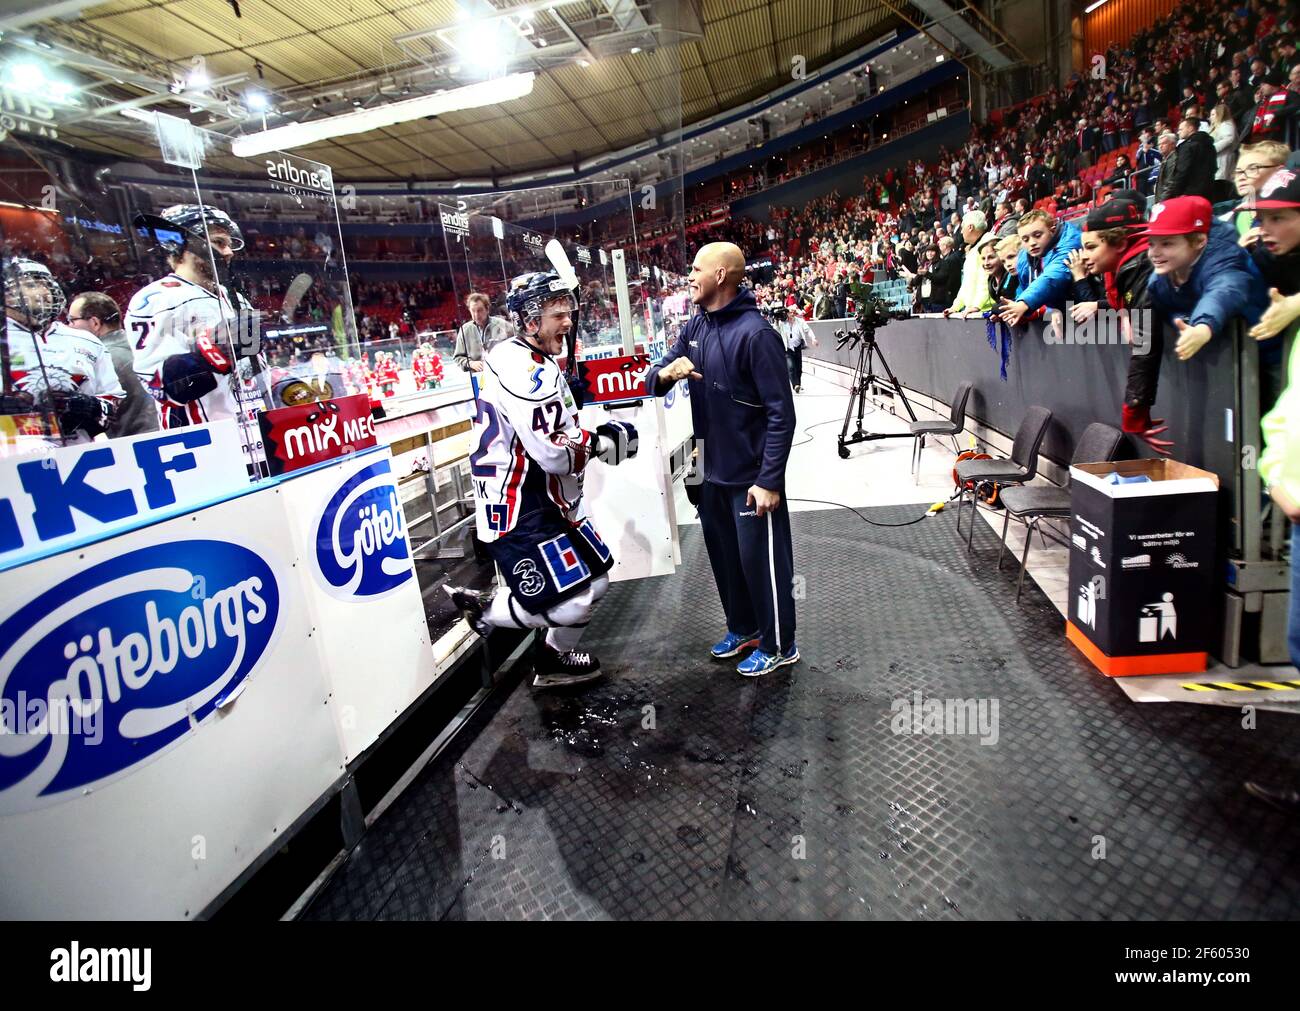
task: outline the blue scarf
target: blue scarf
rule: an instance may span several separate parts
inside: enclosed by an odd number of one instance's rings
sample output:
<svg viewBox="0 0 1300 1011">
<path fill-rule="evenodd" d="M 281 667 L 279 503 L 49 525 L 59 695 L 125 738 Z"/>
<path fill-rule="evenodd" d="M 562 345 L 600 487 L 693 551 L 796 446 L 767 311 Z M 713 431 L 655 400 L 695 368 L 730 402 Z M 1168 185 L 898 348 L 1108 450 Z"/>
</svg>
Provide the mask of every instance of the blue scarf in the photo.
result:
<svg viewBox="0 0 1300 1011">
<path fill-rule="evenodd" d="M 1000 377 L 1003 381 L 1007 381 L 1008 377 L 1007 367 L 1011 349 L 1011 332 L 1007 325 L 993 316 L 993 311 L 989 310 L 983 314 L 986 325 L 986 336 L 991 349 L 998 351 L 998 335 L 999 329 L 1001 337 L 1000 366 Z"/>
</svg>

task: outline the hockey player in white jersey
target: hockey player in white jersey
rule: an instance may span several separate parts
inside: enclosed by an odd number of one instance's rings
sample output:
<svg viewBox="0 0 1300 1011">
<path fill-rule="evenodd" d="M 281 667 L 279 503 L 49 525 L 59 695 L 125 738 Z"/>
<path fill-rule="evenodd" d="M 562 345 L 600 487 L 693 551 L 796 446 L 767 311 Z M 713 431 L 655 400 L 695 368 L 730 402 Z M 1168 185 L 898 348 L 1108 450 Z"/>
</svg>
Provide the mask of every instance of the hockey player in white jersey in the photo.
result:
<svg viewBox="0 0 1300 1011">
<path fill-rule="evenodd" d="M 57 430 L 45 436 L 52 445 L 86 443 L 103 431 L 115 408 L 124 396 L 108 349 L 93 335 L 57 320 L 66 305 L 66 295 L 47 266 L 31 259 L 11 258 L 4 261 L 5 326 L 3 356 L 4 414 L 47 412 L 56 420 Z"/>
<path fill-rule="evenodd" d="M 134 224 L 148 233 L 167 256 L 171 272 L 136 292 L 128 306 L 124 327 L 134 344 L 134 369 L 158 402 L 164 429 L 243 415 L 256 432 L 256 413 L 267 408 L 265 364 L 259 357 L 259 315 L 242 292 L 232 291 L 224 276 L 234 255 L 245 243 L 238 225 L 222 210 L 205 205 L 175 205 L 157 215 L 138 214 Z"/>
<path fill-rule="evenodd" d="M 517 278 L 506 302 L 518 335 L 495 346 L 486 357 L 473 432 L 472 477 L 475 490 L 477 535 L 500 569 L 506 584 L 488 603 L 469 591 L 447 586 L 447 591 L 475 630 L 485 635 L 492 626 L 548 629 L 533 655 L 533 687 L 556 687 L 590 681 L 602 675 L 597 658 L 575 649 L 597 603 L 608 588 L 613 556 L 588 517 L 583 496 L 584 471 L 593 457 L 611 465 L 636 454 L 637 436 L 632 425 L 614 421 L 590 431 L 580 428 L 574 394 L 556 362 L 574 322 L 575 298 L 555 272 L 540 272 Z"/>
</svg>

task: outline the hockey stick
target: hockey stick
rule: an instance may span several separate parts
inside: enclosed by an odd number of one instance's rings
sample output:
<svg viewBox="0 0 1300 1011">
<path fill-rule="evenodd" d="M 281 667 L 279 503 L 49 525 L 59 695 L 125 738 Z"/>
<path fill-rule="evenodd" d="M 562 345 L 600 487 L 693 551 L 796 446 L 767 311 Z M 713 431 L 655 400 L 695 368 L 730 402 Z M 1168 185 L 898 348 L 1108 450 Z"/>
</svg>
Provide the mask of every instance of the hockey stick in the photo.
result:
<svg viewBox="0 0 1300 1011">
<path fill-rule="evenodd" d="M 303 297 L 311 286 L 313 280 L 310 274 L 304 272 L 295 276 L 286 289 L 280 311 L 281 317 L 285 323 L 292 323 L 294 314 Z"/>
<path fill-rule="evenodd" d="M 545 252 L 553 268 L 563 282 L 571 288 L 574 300 L 573 322 L 566 339 L 567 360 L 566 371 L 570 376 L 578 376 L 576 357 L 576 341 L 580 314 L 579 285 L 574 269 L 568 256 L 558 239 L 551 239 L 546 243 Z"/>
</svg>

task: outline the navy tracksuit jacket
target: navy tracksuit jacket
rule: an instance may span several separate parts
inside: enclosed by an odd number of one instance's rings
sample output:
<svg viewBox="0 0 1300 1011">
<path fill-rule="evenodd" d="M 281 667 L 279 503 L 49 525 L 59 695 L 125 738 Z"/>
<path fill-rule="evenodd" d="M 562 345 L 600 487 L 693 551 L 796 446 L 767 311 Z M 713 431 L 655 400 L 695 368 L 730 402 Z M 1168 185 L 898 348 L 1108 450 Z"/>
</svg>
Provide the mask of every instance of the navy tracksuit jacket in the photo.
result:
<svg viewBox="0 0 1300 1011">
<path fill-rule="evenodd" d="M 769 653 L 787 652 L 794 643 L 793 557 L 784 476 L 795 428 L 794 404 L 782 339 L 759 312 L 752 292 L 743 287 L 731 304 L 713 312 L 701 310 L 690 319 L 664 359 L 647 373 L 647 388 L 662 396 L 668 391 L 659 387 L 659 370 L 681 356 L 689 358 L 704 379 L 689 380 L 691 411 L 704 476 L 699 511 L 707 549 L 730 631 L 738 634 L 761 633 L 760 648 Z M 781 493 L 780 507 L 761 518 L 746 500 L 750 485 Z"/>
</svg>

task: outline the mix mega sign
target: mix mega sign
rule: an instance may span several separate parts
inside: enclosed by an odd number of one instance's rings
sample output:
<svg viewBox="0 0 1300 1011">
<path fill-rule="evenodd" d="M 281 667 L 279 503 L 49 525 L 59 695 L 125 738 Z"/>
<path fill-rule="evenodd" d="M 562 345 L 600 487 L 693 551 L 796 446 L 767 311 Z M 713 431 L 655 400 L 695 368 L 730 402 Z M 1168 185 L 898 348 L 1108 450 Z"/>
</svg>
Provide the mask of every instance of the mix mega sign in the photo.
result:
<svg viewBox="0 0 1300 1011">
<path fill-rule="evenodd" d="M 234 494 L 249 487 L 244 449 L 235 420 L 229 420 L 110 441 L 55 448 L 40 446 L 32 452 L 0 458 L 0 568 L 83 537 L 128 528 L 152 516 Z"/>
</svg>

